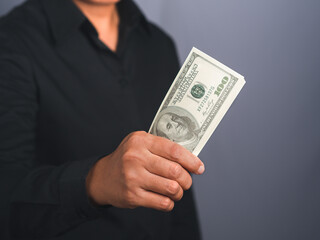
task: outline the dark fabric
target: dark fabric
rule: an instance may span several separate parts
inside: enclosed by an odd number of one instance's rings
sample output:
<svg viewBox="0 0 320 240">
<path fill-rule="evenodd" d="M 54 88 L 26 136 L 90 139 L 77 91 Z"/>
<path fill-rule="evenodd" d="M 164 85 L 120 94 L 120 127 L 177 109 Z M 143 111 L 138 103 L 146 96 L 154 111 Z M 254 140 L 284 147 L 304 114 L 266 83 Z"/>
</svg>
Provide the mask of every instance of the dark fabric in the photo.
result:
<svg viewBox="0 0 320 240">
<path fill-rule="evenodd" d="M 178 70 L 178 63 L 175 49 L 172 40 L 158 28 L 147 21 L 133 2 L 124 0 L 117 5 L 121 18 L 119 43 L 116 53 L 111 52 L 98 38 L 96 31 L 92 25 L 70 0 L 29 0 L 0 20 L 0 194 L 1 198 L 0 239 L 161 239 L 200 239 L 192 193 L 188 190 L 172 212 L 168 213 L 142 208 L 132 210 L 109 207 L 95 208 L 89 204 L 85 189 L 85 178 L 91 166 L 102 156 L 111 153 L 128 133 L 138 130 L 147 131 L 159 106 Z"/>
</svg>

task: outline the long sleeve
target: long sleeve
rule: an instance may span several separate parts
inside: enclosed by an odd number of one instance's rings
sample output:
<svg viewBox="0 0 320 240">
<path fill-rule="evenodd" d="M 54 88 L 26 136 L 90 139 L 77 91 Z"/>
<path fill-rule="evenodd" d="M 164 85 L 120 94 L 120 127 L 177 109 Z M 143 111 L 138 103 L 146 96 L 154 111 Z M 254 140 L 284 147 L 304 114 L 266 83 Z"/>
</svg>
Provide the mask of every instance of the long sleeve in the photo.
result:
<svg viewBox="0 0 320 240">
<path fill-rule="evenodd" d="M 37 99 L 37 87 L 33 79 L 32 62 L 26 57 L 18 53 L 5 43 L 10 42 L 1 36 L 0 54 L 0 168 L 1 224 L 0 239 L 8 239 L 10 235 L 17 237 L 44 237 L 56 235 L 81 223 L 99 215 L 98 211 L 89 204 L 85 189 L 85 178 L 91 166 L 98 160 L 98 156 L 83 160 L 68 162 L 62 165 L 54 166 L 35 164 L 35 144 L 38 106 Z"/>
</svg>

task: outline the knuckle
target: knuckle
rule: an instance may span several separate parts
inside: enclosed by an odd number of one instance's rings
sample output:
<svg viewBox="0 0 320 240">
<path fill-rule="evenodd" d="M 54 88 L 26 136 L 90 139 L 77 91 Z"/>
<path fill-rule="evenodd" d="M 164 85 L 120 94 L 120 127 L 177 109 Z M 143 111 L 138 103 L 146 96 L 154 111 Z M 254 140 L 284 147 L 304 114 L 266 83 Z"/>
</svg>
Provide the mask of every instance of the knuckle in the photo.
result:
<svg viewBox="0 0 320 240">
<path fill-rule="evenodd" d="M 137 131 L 133 133 L 134 136 L 140 138 L 146 137 L 147 133 L 144 131 Z"/>
<path fill-rule="evenodd" d="M 184 190 L 187 190 L 191 188 L 193 182 L 191 176 L 188 176 L 187 180 L 186 181 L 184 187 L 185 185 Z"/>
<path fill-rule="evenodd" d="M 175 143 L 173 143 L 170 148 L 170 156 L 174 159 L 176 160 L 180 158 L 181 152 L 181 146 Z"/>
<path fill-rule="evenodd" d="M 132 190 L 139 183 L 139 179 L 137 170 L 133 168 L 128 164 L 125 164 L 120 171 L 121 173 L 121 177 L 120 175 L 119 181 L 123 186 L 127 190 Z"/>
<path fill-rule="evenodd" d="M 162 145 L 161 140 L 163 140 L 163 138 L 161 137 L 150 134 L 147 133 L 146 140 L 148 144 L 149 144 L 151 149 L 156 147 L 160 145 Z"/>
<path fill-rule="evenodd" d="M 136 131 L 138 132 L 134 132 L 129 135 L 128 144 L 130 146 L 135 146 L 142 143 L 143 140 L 145 136 L 146 132 L 140 131 Z"/>
<path fill-rule="evenodd" d="M 177 182 L 173 181 L 168 184 L 168 189 L 166 190 L 170 193 L 168 194 L 175 195 L 176 195 L 179 191 L 180 186 L 179 185 Z"/>
<path fill-rule="evenodd" d="M 176 201 L 180 201 L 182 199 L 184 192 L 182 191 L 180 191 L 176 197 Z"/>
<path fill-rule="evenodd" d="M 147 166 L 154 171 L 158 170 L 159 166 L 159 160 L 154 158 L 152 159 L 151 157 L 151 160 L 147 162 Z"/>
<path fill-rule="evenodd" d="M 135 133 L 140 135 L 143 136 L 147 135 L 147 132 L 142 130 L 140 131 L 136 131 Z"/>
<path fill-rule="evenodd" d="M 141 158 L 139 152 L 135 149 L 131 148 L 133 149 L 130 149 L 124 152 L 123 156 L 122 157 L 124 161 L 131 161 L 129 162 L 139 160 Z"/>
<path fill-rule="evenodd" d="M 137 201 L 137 197 L 135 193 L 133 191 L 127 190 L 125 193 L 125 200 L 127 204 L 128 208 L 134 208 L 138 205 L 136 203 Z"/>
<path fill-rule="evenodd" d="M 139 163 L 144 162 L 145 159 L 141 157 L 141 152 L 139 152 L 139 150 L 132 148 L 128 149 L 122 154 L 122 159 L 124 166 L 132 167 L 132 163 Z"/>
<path fill-rule="evenodd" d="M 160 205 L 161 209 L 165 210 L 163 211 L 168 211 L 172 210 L 172 200 L 168 198 L 165 198 L 161 201 Z"/>
<path fill-rule="evenodd" d="M 122 158 L 125 162 L 128 161 L 129 161 L 135 158 L 135 155 L 133 151 L 129 150 L 128 150 L 124 152 L 122 156 Z"/>
<path fill-rule="evenodd" d="M 128 171 L 124 171 L 124 181 L 127 188 L 131 189 L 132 186 L 136 183 L 138 178 L 136 173 L 135 172 L 131 170 L 126 170 Z"/>
<path fill-rule="evenodd" d="M 182 173 L 182 167 L 178 164 L 172 164 L 169 170 L 169 172 L 172 178 L 176 179 L 180 177 Z"/>
</svg>

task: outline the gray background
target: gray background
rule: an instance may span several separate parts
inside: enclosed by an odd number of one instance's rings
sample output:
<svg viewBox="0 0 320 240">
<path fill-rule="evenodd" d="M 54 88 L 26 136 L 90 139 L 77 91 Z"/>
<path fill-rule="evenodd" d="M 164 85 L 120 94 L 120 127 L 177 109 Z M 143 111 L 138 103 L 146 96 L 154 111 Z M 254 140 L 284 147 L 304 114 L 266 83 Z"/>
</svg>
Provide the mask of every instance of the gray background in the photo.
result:
<svg viewBox="0 0 320 240">
<path fill-rule="evenodd" d="M 200 155 L 206 166 L 206 174 L 194 177 L 195 191 L 204 240 L 216 239 L 221 240 L 320 240 L 320 234 L 320 101 L 319 91 L 320 87 L 319 71 L 320 63 L 320 1 L 316 0 L 196 0 L 136 0 L 149 19 L 158 24 L 172 36 L 176 42 L 182 63 L 193 45 L 197 47 L 245 76 L 247 83 L 206 146 Z M 21 0 L 0 0 L 0 14 L 4 13 Z"/>
</svg>

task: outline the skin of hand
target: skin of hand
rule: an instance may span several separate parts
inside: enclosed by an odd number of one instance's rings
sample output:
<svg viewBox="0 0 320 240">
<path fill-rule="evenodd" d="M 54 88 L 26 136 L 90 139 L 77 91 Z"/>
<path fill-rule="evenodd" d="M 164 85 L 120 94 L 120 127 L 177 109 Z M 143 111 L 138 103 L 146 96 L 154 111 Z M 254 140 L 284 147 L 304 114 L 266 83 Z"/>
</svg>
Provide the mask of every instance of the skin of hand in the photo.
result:
<svg viewBox="0 0 320 240">
<path fill-rule="evenodd" d="M 97 205 L 110 205 L 120 208 L 128 208 L 145 207 L 163 211 L 171 211 L 174 206 L 174 201 L 178 201 L 183 197 L 183 192 L 191 187 L 192 183 L 192 179 L 189 173 L 202 174 L 204 171 L 204 165 L 199 158 L 181 146 L 167 139 L 149 134 L 142 131 L 137 131 L 126 136 L 114 152 L 100 159 L 91 169 L 86 179 L 86 185 L 87 193 L 92 202 Z"/>
</svg>

